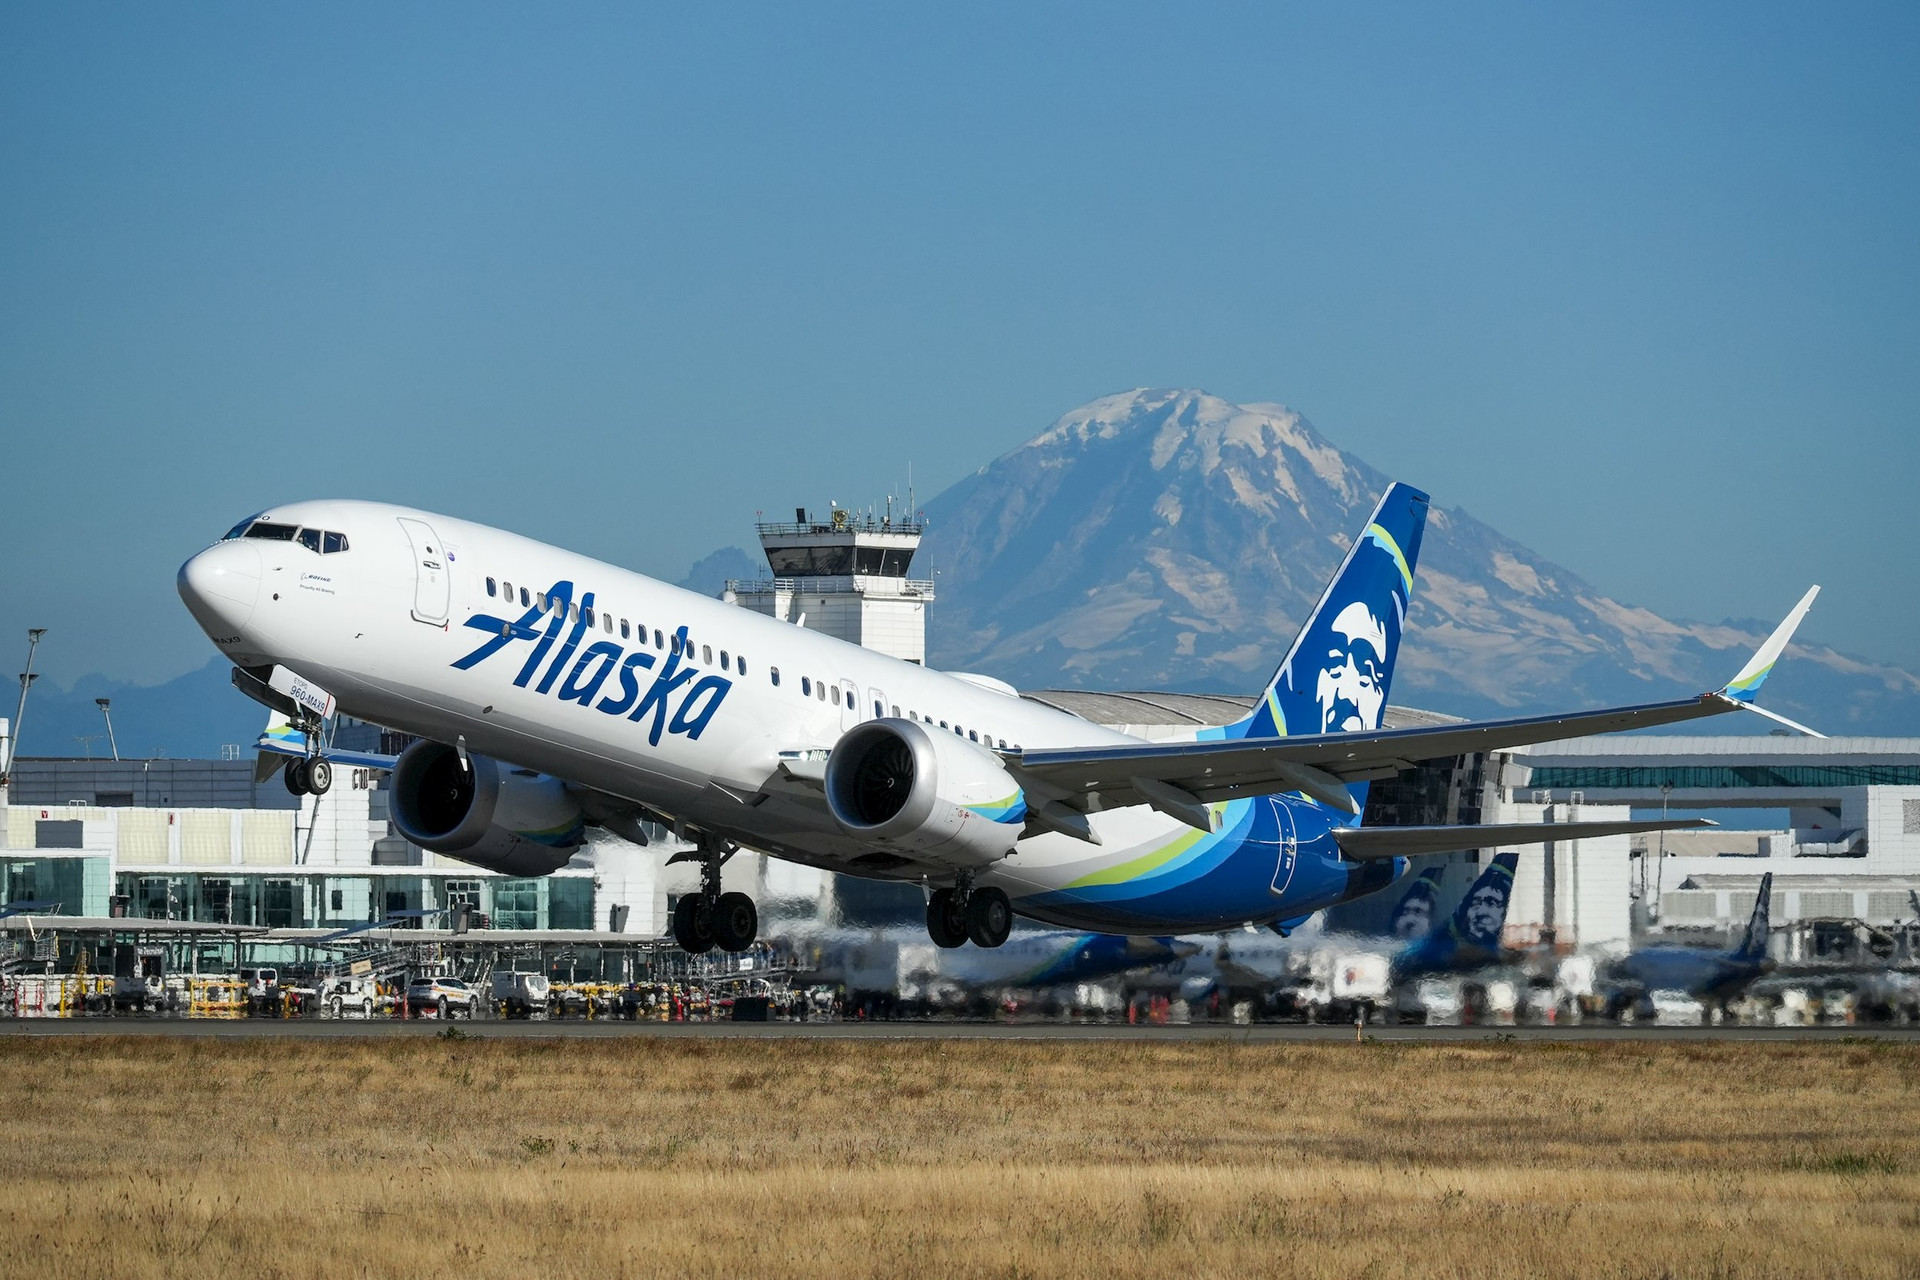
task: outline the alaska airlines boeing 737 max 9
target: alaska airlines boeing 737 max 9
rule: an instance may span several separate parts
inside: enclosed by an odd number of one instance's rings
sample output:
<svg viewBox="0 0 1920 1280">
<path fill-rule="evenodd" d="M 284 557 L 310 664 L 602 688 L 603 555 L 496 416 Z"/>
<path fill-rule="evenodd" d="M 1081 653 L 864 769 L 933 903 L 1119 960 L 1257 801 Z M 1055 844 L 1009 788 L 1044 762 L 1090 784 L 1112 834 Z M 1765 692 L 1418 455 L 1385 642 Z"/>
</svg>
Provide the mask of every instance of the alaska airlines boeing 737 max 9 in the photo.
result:
<svg viewBox="0 0 1920 1280">
<path fill-rule="evenodd" d="M 1397 880 L 1414 854 L 1658 829 L 1660 822 L 1372 828 L 1360 824 L 1368 784 L 1426 759 L 1710 716 L 1748 704 L 1814 598 L 1812 589 L 1728 686 L 1693 698 L 1596 712 L 1386 731 L 1379 726 L 1413 584 L 1428 497 L 1400 483 L 1388 488 L 1252 711 L 1240 721 L 1178 742 L 1147 742 L 1022 699 L 997 681 L 932 671 L 495 528 L 410 509 L 358 501 L 297 502 L 250 517 L 181 567 L 178 588 L 195 618 L 234 665 L 236 685 L 295 719 L 288 785 L 323 792 L 334 760 L 392 768 L 392 821 L 418 846 L 512 875 L 542 875 L 565 864 L 591 824 L 643 841 L 642 816 L 671 824 L 695 842 L 705 891 L 679 899 L 673 929 L 687 950 L 745 948 L 758 931 L 753 901 L 720 889 L 720 866 L 738 846 L 848 874 L 917 882 L 929 890 L 928 932 L 942 946 L 1001 944 L 1015 913 L 1069 929 L 1152 935 L 1291 923 Z M 338 710 L 421 738 L 396 759 L 328 753 L 320 727 Z"/>
</svg>

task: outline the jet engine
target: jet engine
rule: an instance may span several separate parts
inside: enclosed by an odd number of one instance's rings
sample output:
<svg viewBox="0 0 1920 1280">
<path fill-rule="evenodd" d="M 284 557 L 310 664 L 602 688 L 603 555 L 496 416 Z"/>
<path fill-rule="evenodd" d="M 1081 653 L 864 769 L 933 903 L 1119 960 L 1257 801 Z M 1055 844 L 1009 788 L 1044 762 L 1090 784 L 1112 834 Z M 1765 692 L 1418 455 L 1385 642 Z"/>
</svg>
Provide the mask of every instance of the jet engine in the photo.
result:
<svg viewBox="0 0 1920 1280">
<path fill-rule="evenodd" d="M 978 867 L 1007 856 L 1023 831 L 1026 806 L 1021 788 L 995 755 L 975 744 L 910 720 L 894 718 L 866 722 L 845 733 L 831 753 L 825 766 L 825 790 L 830 811 L 843 831 L 915 861 L 955 868 Z"/>
<path fill-rule="evenodd" d="M 558 779 L 469 753 L 464 764 L 453 746 L 422 740 L 405 749 L 392 770 L 391 820 L 402 836 L 421 847 L 506 875 L 543 876 L 563 866 L 584 840 L 584 816 L 580 804 Z"/>
</svg>

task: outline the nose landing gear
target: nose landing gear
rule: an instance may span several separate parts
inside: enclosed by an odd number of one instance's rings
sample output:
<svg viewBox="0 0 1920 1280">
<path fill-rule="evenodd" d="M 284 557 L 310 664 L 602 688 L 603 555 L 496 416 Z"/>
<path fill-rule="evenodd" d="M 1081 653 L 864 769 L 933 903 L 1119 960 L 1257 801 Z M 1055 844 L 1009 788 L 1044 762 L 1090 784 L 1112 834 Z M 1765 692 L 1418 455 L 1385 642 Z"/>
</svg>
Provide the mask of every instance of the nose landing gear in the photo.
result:
<svg viewBox="0 0 1920 1280">
<path fill-rule="evenodd" d="M 721 892 L 721 868 L 738 850 L 738 845 L 702 834 L 697 836 L 695 850 L 673 856 L 669 861 L 698 860 L 701 864 L 702 891 L 679 898 L 673 911 L 673 931 L 676 943 L 690 954 L 701 954 L 716 947 L 730 953 L 750 948 L 757 936 L 757 909 L 751 897 L 741 892 Z"/>
<path fill-rule="evenodd" d="M 293 727 L 305 735 L 308 756 L 290 761 L 283 770 L 283 779 L 289 792 L 297 797 L 311 794 L 317 796 L 325 795 L 330 789 L 332 781 L 332 765 L 319 751 L 320 725 L 309 716 L 295 721 Z"/>
<path fill-rule="evenodd" d="M 290 761 L 283 770 L 283 778 L 289 792 L 297 796 L 312 794 L 317 796 L 326 794 L 330 790 L 332 778 L 332 766 L 323 756 Z"/>
</svg>

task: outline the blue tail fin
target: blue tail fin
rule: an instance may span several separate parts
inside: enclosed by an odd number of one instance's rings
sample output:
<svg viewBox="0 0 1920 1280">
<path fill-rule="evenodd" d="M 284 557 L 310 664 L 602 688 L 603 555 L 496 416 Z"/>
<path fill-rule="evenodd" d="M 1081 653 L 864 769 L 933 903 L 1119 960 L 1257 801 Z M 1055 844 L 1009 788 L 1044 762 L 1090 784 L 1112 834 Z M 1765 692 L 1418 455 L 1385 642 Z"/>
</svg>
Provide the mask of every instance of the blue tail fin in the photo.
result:
<svg viewBox="0 0 1920 1280">
<path fill-rule="evenodd" d="M 1437 889 L 1444 872 L 1442 867 L 1430 867 L 1423 871 L 1415 880 L 1395 910 L 1388 927 L 1389 935 L 1399 940 L 1414 941 L 1426 937 L 1433 929 Z"/>
<path fill-rule="evenodd" d="M 1227 736 L 1239 738 L 1318 734 L 1379 728 L 1395 658 L 1404 627 L 1429 500 L 1426 494 L 1397 482 L 1388 488 L 1251 713 L 1227 729 Z"/>
<path fill-rule="evenodd" d="M 1495 855 L 1486 869 L 1475 881 L 1457 907 L 1448 925 L 1448 933 L 1455 940 L 1462 955 L 1474 949 L 1489 956 L 1498 955 L 1518 861 L 1518 853 L 1504 852 Z"/>
<path fill-rule="evenodd" d="M 1407 946 L 1392 962 L 1394 981 L 1403 982 L 1423 975 L 1467 971 L 1500 959 L 1500 939 L 1510 901 L 1518 855 L 1510 852 L 1497 854 L 1465 894 L 1446 926 Z"/>
<path fill-rule="evenodd" d="M 1768 872 L 1762 877 L 1753 911 L 1740 945 L 1735 952 L 1737 958 L 1755 960 L 1764 958 L 1767 953 L 1767 945 L 1770 928 L 1770 904 L 1772 873 Z"/>
</svg>

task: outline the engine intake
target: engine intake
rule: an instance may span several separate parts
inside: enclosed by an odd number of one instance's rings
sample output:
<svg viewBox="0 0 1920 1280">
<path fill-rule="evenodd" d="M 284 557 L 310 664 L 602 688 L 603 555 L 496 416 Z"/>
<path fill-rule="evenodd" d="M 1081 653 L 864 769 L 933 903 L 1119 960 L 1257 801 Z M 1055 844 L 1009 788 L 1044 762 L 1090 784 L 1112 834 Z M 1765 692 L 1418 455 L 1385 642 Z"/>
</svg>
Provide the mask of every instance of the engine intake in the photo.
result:
<svg viewBox="0 0 1920 1280">
<path fill-rule="evenodd" d="M 544 876 L 564 865 L 584 840 L 584 816 L 580 804 L 557 778 L 508 767 L 493 758 L 469 753 L 464 769 L 456 749 L 444 744 L 420 740 L 402 752 L 392 771 L 391 819 L 396 830 L 414 845 L 507 875 Z"/>
<path fill-rule="evenodd" d="M 1026 806 L 1021 789 L 996 755 L 964 740 L 934 731 L 914 721 L 896 718 L 866 722 L 845 733 L 829 756 L 824 774 L 829 811 L 845 832 L 922 862 L 957 868 L 982 866 L 1007 855 L 1023 831 Z"/>
</svg>

